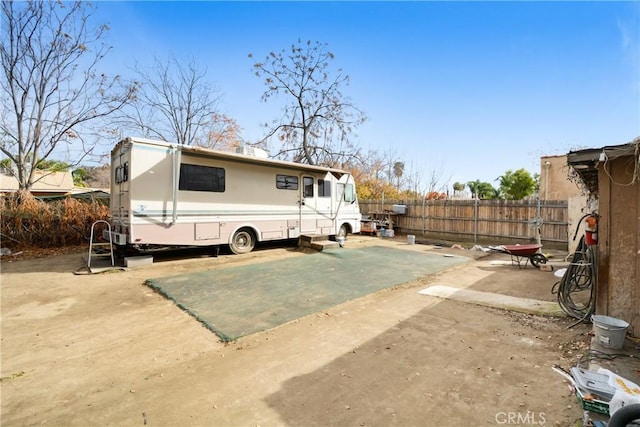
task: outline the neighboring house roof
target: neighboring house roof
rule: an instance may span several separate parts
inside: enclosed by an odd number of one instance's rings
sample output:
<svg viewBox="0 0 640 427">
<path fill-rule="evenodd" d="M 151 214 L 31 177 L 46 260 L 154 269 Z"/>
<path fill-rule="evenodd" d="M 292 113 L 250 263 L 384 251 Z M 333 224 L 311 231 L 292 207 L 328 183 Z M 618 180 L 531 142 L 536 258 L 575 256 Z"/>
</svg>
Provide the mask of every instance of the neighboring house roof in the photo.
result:
<svg viewBox="0 0 640 427">
<path fill-rule="evenodd" d="M 35 171 L 35 181 L 31 189 L 31 192 L 40 194 L 47 193 L 63 194 L 69 192 L 74 188 L 73 179 L 71 172 L 51 172 Z M 18 180 L 13 176 L 6 173 L 0 173 L 0 192 L 14 192 L 18 190 Z"/>
<path fill-rule="evenodd" d="M 75 191 L 71 193 L 65 194 L 53 194 L 34 196 L 38 199 L 44 201 L 53 201 L 60 200 L 68 198 L 72 198 L 80 200 L 94 201 L 98 201 L 104 204 L 109 204 L 110 198 L 110 193 L 101 190 L 89 189 L 85 189 L 85 191 Z"/>
<path fill-rule="evenodd" d="M 95 192 L 102 192 L 108 194 L 110 194 L 110 188 L 106 187 L 107 188 L 93 187 L 80 187 L 76 186 L 71 190 L 71 194 L 77 194 Z"/>
</svg>

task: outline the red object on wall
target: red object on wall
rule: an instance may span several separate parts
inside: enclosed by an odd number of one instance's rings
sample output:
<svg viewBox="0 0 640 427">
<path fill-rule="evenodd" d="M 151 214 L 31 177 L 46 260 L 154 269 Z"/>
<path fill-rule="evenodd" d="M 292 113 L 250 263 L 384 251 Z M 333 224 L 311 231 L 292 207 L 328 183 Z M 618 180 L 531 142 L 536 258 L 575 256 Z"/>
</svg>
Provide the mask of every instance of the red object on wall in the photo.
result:
<svg viewBox="0 0 640 427">
<path fill-rule="evenodd" d="M 595 215 L 590 215 L 586 217 L 585 222 L 585 243 L 590 246 L 597 245 L 598 241 L 597 233 L 598 223 L 597 215 L 593 214 Z"/>
</svg>

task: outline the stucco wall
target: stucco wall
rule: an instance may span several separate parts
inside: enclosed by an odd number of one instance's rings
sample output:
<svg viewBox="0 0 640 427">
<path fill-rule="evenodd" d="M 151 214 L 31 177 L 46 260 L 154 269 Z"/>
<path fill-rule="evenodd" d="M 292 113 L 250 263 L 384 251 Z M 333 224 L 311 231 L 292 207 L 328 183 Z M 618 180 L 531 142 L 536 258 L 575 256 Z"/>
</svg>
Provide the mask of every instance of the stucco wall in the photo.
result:
<svg viewBox="0 0 640 427">
<path fill-rule="evenodd" d="M 599 164 L 598 188 L 600 199 L 599 243 L 598 252 L 598 288 L 596 312 L 629 321 L 634 336 L 640 336 L 640 183 L 636 182 L 630 185 L 632 175 L 628 172 L 630 157 L 622 157 Z"/>
<path fill-rule="evenodd" d="M 568 179 L 569 169 L 566 155 L 559 155 L 555 156 L 543 156 L 540 160 L 540 196 L 542 200 L 568 200 L 568 249 L 569 253 L 574 252 L 579 242 L 579 236 L 573 242 L 573 235 L 580 219 L 589 209 L 587 206 L 587 196 L 582 194 L 580 188 L 573 182 Z"/>
<path fill-rule="evenodd" d="M 566 154 L 559 156 L 545 156 L 540 158 L 540 196 L 542 200 L 567 200 L 574 196 L 579 196 L 581 192 L 577 185 L 568 179 L 569 168 Z"/>
</svg>

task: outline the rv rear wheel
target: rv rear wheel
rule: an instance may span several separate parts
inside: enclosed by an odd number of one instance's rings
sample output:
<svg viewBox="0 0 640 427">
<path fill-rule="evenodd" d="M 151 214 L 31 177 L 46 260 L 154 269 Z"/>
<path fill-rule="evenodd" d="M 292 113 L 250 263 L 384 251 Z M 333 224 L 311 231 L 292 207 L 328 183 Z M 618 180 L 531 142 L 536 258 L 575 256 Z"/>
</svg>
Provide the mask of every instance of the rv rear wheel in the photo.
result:
<svg viewBox="0 0 640 427">
<path fill-rule="evenodd" d="M 236 254 L 242 254 L 251 252 L 255 246 L 255 238 L 253 232 L 249 229 L 244 228 L 239 230 L 234 233 L 230 246 L 231 251 Z"/>
</svg>

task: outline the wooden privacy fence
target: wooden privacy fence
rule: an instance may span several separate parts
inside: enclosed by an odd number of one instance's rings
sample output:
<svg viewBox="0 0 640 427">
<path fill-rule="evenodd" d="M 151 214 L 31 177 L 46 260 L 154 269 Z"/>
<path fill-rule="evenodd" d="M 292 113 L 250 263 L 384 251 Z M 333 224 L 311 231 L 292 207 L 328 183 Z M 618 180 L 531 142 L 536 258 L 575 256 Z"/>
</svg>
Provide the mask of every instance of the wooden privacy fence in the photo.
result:
<svg viewBox="0 0 640 427">
<path fill-rule="evenodd" d="M 442 240 L 449 242 L 471 242 L 479 244 L 511 244 L 537 242 L 538 229 L 531 224 L 534 219 L 541 218 L 543 223 L 540 229 L 540 239 L 543 246 L 566 250 L 568 246 L 568 210 L 567 201 L 507 200 L 446 200 L 384 201 L 364 200 L 359 202 L 361 212 L 365 218 L 381 218 L 393 213 L 393 205 L 407 205 L 406 214 L 391 215 L 396 233 L 411 234 L 427 239 Z"/>
</svg>

